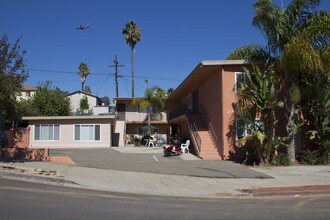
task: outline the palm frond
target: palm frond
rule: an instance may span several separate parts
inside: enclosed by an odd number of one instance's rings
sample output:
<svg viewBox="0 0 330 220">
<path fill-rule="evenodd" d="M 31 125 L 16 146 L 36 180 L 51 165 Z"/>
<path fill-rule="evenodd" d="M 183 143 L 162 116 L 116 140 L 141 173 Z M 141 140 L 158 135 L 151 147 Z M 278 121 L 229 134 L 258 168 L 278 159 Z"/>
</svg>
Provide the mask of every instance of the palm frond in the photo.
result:
<svg viewBox="0 0 330 220">
<path fill-rule="evenodd" d="M 292 73 L 301 73 L 306 74 L 322 72 L 323 68 L 322 62 L 319 54 L 309 43 L 302 39 L 298 38 L 293 38 L 289 43 L 285 45 L 283 56 L 283 63 L 286 70 Z"/>
</svg>

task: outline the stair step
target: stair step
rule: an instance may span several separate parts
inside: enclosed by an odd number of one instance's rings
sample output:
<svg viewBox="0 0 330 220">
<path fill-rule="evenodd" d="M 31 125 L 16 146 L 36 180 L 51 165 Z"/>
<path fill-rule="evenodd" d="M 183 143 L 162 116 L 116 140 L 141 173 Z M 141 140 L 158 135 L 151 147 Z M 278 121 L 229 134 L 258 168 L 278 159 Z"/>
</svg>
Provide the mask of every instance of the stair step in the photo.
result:
<svg viewBox="0 0 330 220">
<path fill-rule="evenodd" d="M 221 160 L 223 159 L 219 156 L 201 156 L 203 160 Z"/>
</svg>

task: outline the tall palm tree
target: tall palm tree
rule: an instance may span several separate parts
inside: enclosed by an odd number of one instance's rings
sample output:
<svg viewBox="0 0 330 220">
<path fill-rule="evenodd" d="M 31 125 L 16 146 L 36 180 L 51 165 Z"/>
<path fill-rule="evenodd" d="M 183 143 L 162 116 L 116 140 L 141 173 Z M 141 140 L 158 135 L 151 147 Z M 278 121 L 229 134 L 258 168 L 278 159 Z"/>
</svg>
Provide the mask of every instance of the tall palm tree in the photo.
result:
<svg viewBox="0 0 330 220">
<path fill-rule="evenodd" d="M 301 96 L 301 88 L 304 84 L 314 79 L 316 74 L 329 74 L 329 63 L 330 45 L 329 47 L 330 31 L 329 26 L 330 20 L 329 11 L 316 11 L 315 8 L 319 5 L 321 0 L 292 0 L 286 9 L 282 9 L 278 7 L 270 0 L 258 0 L 254 5 L 256 13 L 253 19 L 253 25 L 260 29 L 267 41 L 267 45 L 273 58 L 275 58 L 277 64 L 277 74 L 281 77 L 285 90 L 285 105 L 286 109 L 285 113 L 287 121 L 286 124 L 287 133 L 290 139 L 290 146 L 288 150 L 289 155 L 294 162 L 295 158 L 295 151 L 297 135 L 301 120 L 298 102 L 299 103 Z M 256 52 L 250 49 L 251 54 Z M 283 75 L 278 73 L 284 72 Z"/>
<path fill-rule="evenodd" d="M 131 52 L 131 59 L 132 77 L 132 97 L 134 97 L 134 52 L 136 44 L 141 40 L 141 29 L 138 27 L 134 21 L 129 21 L 131 22 L 128 22 L 122 32 L 124 39 L 129 46 L 130 46 Z"/>
<path fill-rule="evenodd" d="M 82 84 L 82 89 L 80 90 L 84 91 L 84 86 L 87 76 L 90 74 L 89 69 L 89 68 L 86 63 L 80 63 L 80 64 L 78 68 L 79 71 L 78 74 L 80 77 Z"/>
<path fill-rule="evenodd" d="M 166 92 L 161 88 L 157 86 L 152 86 L 154 87 L 148 88 L 145 91 L 144 97 L 136 98 L 133 99 L 132 104 L 134 105 L 139 104 L 141 109 L 142 110 L 146 110 L 148 114 L 148 125 L 150 125 L 150 116 L 152 112 L 152 108 L 154 107 L 163 108 L 165 107 L 165 103 L 167 98 Z"/>
</svg>

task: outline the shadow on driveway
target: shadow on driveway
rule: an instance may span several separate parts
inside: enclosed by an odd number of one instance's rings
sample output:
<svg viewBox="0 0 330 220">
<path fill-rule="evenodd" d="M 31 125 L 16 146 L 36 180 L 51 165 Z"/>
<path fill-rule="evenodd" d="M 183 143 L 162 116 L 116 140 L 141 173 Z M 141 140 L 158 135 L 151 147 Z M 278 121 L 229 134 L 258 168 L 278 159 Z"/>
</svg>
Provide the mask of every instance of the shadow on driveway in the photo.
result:
<svg viewBox="0 0 330 220">
<path fill-rule="evenodd" d="M 104 148 L 102 149 L 50 149 L 49 152 L 50 156 L 68 156 L 79 166 L 84 167 L 113 170 L 139 172 L 174 175 L 194 176 L 198 177 L 217 178 L 273 178 L 265 174 L 253 170 L 240 164 L 236 164 L 230 161 L 214 161 L 192 160 L 184 160 L 179 156 L 164 157 L 161 148 L 155 149 L 151 149 L 154 151 L 149 152 L 145 150 L 146 148 L 140 150 L 135 148 L 133 152 L 128 151 L 124 153 L 110 148 Z"/>
</svg>

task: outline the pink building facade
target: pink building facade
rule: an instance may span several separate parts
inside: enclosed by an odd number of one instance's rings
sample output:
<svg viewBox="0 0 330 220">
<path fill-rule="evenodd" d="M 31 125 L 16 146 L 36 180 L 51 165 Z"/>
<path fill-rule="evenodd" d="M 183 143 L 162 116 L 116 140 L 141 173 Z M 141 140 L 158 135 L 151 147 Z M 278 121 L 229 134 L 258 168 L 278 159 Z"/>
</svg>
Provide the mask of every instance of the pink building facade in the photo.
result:
<svg viewBox="0 0 330 220">
<path fill-rule="evenodd" d="M 243 67 L 247 67 L 251 66 L 245 61 L 241 60 L 214 60 L 210 61 L 201 61 L 184 81 L 176 89 L 170 97 L 167 103 L 168 119 L 171 129 L 172 135 L 179 135 L 191 139 L 197 156 L 207 160 L 214 160 L 229 159 L 231 153 L 235 152 L 236 138 L 236 133 L 231 128 L 236 122 L 233 105 L 236 101 L 236 96 L 237 86 L 240 80 L 244 79 L 244 72 Z"/>
</svg>

